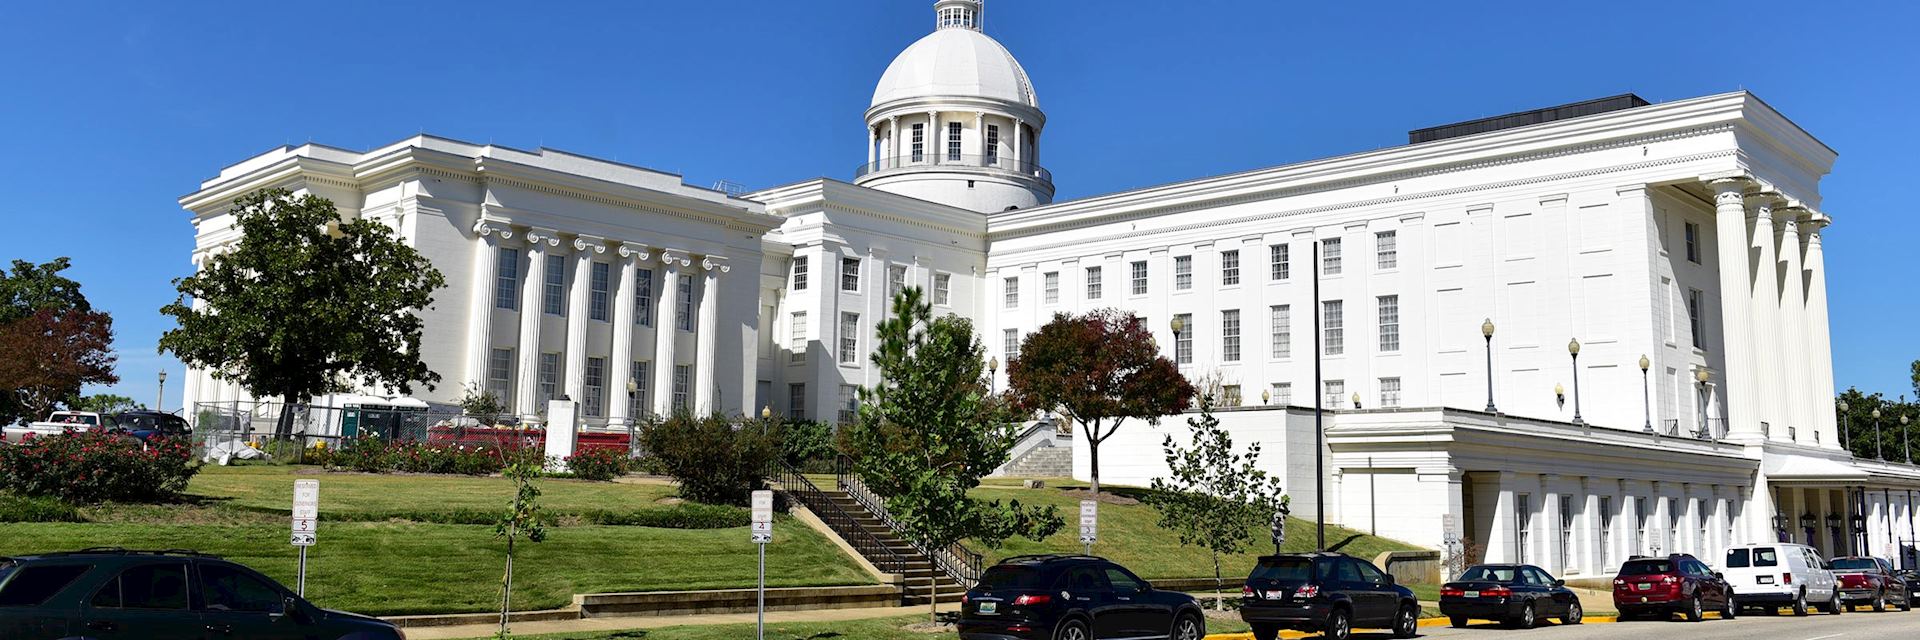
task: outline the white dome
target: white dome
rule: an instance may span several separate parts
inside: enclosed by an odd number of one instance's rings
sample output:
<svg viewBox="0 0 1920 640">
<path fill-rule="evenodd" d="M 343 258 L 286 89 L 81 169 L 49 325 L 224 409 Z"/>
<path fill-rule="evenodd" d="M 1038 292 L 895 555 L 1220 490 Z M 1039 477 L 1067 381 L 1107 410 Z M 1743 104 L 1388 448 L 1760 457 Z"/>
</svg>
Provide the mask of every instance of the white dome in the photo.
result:
<svg viewBox="0 0 1920 640">
<path fill-rule="evenodd" d="M 1037 98 L 1025 71 L 1003 45 L 980 32 L 964 28 L 946 28 L 937 30 L 911 45 L 893 60 L 878 83 L 870 105 L 875 106 L 903 99 L 950 96 L 991 98 L 1038 108 Z"/>
</svg>

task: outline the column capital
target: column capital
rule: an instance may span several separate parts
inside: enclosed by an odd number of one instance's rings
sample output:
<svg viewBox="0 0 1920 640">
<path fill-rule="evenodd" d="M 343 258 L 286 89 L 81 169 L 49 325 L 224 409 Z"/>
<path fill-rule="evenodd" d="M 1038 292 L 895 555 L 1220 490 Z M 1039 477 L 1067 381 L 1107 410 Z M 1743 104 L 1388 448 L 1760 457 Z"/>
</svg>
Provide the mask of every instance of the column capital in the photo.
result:
<svg viewBox="0 0 1920 640">
<path fill-rule="evenodd" d="M 1703 175 L 1699 179 L 1714 191 L 1716 204 L 1739 203 L 1744 202 L 1744 191 L 1759 184 L 1751 176 L 1742 172 L 1732 172 L 1728 173 Z"/>
<path fill-rule="evenodd" d="M 661 248 L 659 258 L 662 264 L 669 267 L 682 267 L 691 266 L 692 262 L 690 256 L 687 252 L 666 248 Z"/>
<path fill-rule="evenodd" d="M 621 242 L 615 252 L 621 257 L 626 258 L 632 258 L 639 261 L 645 261 L 651 259 L 650 248 L 647 244 Z"/>
<path fill-rule="evenodd" d="M 472 226 L 472 231 L 477 238 L 486 239 L 511 239 L 514 234 L 510 221 L 482 217 Z"/>
<path fill-rule="evenodd" d="M 559 247 L 560 241 L 557 232 L 549 229 L 537 228 L 531 228 L 525 233 L 525 237 L 530 246 L 537 248 L 544 243 L 549 247 Z"/>
<path fill-rule="evenodd" d="M 1746 200 L 1758 206 L 1772 209 L 1788 202 L 1788 198 L 1779 192 L 1762 187 L 1762 190 L 1743 194 Z"/>
<path fill-rule="evenodd" d="M 1832 223 L 1831 217 L 1821 212 L 1808 208 L 1805 211 L 1805 219 L 1797 220 L 1800 224 L 1812 226 L 1812 229 L 1808 231 L 1809 234 L 1818 237 L 1820 231 Z"/>
<path fill-rule="evenodd" d="M 606 241 L 602 238 L 586 235 L 578 235 L 571 241 L 574 251 L 584 253 L 590 251 L 595 254 L 604 254 L 607 250 Z"/>
<path fill-rule="evenodd" d="M 727 264 L 728 260 L 722 256 L 709 255 L 703 256 L 700 262 L 700 269 L 707 271 L 712 271 L 717 270 L 722 273 L 730 272 L 730 265 Z"/>
</svg>

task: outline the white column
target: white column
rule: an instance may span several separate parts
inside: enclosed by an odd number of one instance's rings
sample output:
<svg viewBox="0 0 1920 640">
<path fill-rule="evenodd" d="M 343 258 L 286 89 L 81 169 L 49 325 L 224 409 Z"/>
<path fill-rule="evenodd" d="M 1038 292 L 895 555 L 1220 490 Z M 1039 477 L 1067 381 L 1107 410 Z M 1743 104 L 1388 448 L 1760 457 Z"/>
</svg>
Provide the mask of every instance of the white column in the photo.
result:
<svg viewBox="0 0 1920 640">
<path fill-rule="evenodd" d="M 493 294 L 498 248 L 494 235 L 498 230 L 483 219 L 474 228 L 475 237 L 471 270 L 470 305 L 467 327 L 467 355 L 465 383 L 480 391 L 486 390 L 493 308 Z"/>
<path fill-rule="evenodd" d="M 1518 524 L 1516 511 L 1517 473 L 1503 471 L 1498 474 L 1498 485 L 1494 516 L 1485 545 L 1485 562 L 1499 562 L 1510 563 L 1519 561 L 1517 532 Z"/>
<path fill-rule="evenodd" d="M 1725 368 L 1723 394 L 1727 405 L 1728 439 L 1758 441 L 1762 390 L 1759 383 L 1761 361 L 1753 351 L 1753 329 L 1749 296 L 1752 281 L 1748 261 L 1749 248 L 1743 190 L 1750 185 L 1750 180 L 1742 176 L 1714 179 L 1708 183 L 1715 193 L 1717 254 L 1720 304 Z"/>
<path fill-rule="evenodd" d="M 703 277 L 698 294 L 696 323 L 695 366 L 693 372 L 695 396 L 693 402 L 697 414 L 704 415 L 717 411 L 720 405 L 715 399 L 716 373 L 716 343 L 719 330 L 717 314 L 719 291 L 719 275 L 730 270 L 722 257 L 706 256 L 700 263 Z"/>
<path fill-rule="evenodd" d="M 1651 514 L 1651 521 L 1648 531 L 1649 539 L 1642 544 L 1649 551 L 1649 555 L 1660 557 L 1673 553 L 1675 536 L 1671 522 L 1672 506 L 1670 498 L 1664 494 L 1667 483 L 1659 482 L 1650 483 L 1653 508 Z"/>
<path fill-rule="evenodd" d="M 1024 165 L 1025 155 L 1023 148 L 1024 132 L 1024 120 L 1017 118 L 1014 121 L 1014 137 L 1013 154 L 1014 166 L 1016 171 L 1027 172 Z"/>
<path fill-rule="evenodd" d="M 662 248 L 660 275 L 657 279 L 657 299 L 655 328 L 656 338 L 653 385 L 653 403 L 655 415 L 668 416 L 673 414 L 672 402 L 674 382 L 675 349 L 678 330 L 675 314 L 678 304 L 678 280 L 681 267 L 690 263 L 684 254 L 677 254 Z"/>
<path fill-rule="evenodd" d="M 1813 509 L 1816 519 L 1815 527 L 1817 532 L 1814 542 L 1810 543 L 1821 551 L 1822 557 L 1831 558 L 1841 555 L 1832 545 L 1832 536 L 1826 524 L 1826 517 L 1832 510 L 1830 490 L 1824 488 L 1815 490 Z"/>
<path fill-rule="evenodd" d="M 565 363 L 564 393 L 575 402 L 586 403 L 585 377 L 587 354 L 587 335 L 592 256 L 605 250 L 604 244 L 588 237 L 577 237 L 571 242 L 574 250 L 571 282 L 568 293 L 568 309 Z"/>
<path fill-rule="evenodd" d="M 1813 417 L 1815 397 L 1806 392 L 1812 388 L 1814 375 L 1808 362 L 1808 340 L 1802 264 L 1802 245 L 1800 241 L 1797 220 L 1806 211 L 1799 207 L 1777 207 L 1774 212 L 1778 217 L 1776 226 L 1780 231 L 1779 252 L 1782 265 L 1782 288 L 1779 307 L 1780 325 L 1778 345 L 1784 363 L 1780 370 L 1783 381 L 1782 393 L 1788 409 L 1788 424 L 1796 427 L 1800 443 L 1812 443 L 1820 429 Z M 1832 445 L 1827 434 L 1819 433 L 1819 443 L 1824 446 Z"/>
<path fill-rule="evenodd" d="M 1814 400 L 1814 418 L 1824 433 L 1823 442 L 1839 443 L 1835 412 L 1833 405 L 1834 390 L 1827 294 L 1821 231 L 1831 219 L 1813 212 L 1804 223 L 1805 252 L 1803 265 L 1807 276 L 1805 326 L 1799 329 L 1806 332 L 1808 347 L 1808 362 L 1813 388 L 1807 391 Z"/>
<path fill-rule="evenodd" d="M 928 125 L 926 135 L 924 140 L 930 161 L 935 164 L 939 164 L 945 151 L 943 134 L 939 130 L 937 112 L 927 111 Z"/>
<path fill-rule="evenodd" d="M 868 164 L 872 165 L 875 161 L 877 131 L 874 126 L 870 125 L 867 127 L 869 136 L 867 146 Z M 871 170 L 871 165 L 868 170 Z"/>
<path fill-rule="evenodd" d="M 1562 556 L 1562 527 L 1564 515 L 1560 511 L 1559 497 L 1560 493 L 1556 487 L 1560 480 L 1559 475 L 1542 475 L 1540 497 L 1542 503 L 1540 511 L 1542 523 L 1540 537 L 1544 538 L 1540 547 L 1547 551 L 1534 564 L 1547 568 L 1548 572 L 1554 575 L 1562 575 L 1566 573 L 1567 565 Z"/>
<path fill-rule="evenodd" d="M 644 245 L 621 244 L 616 252 L 621 259 L 619 265 L 619 284 L 612 311 L 613 333 L 611 343 L 609 387 L 616 390 L 607 410 L 610 426 L 624 426 L 632 423 L 631 404 L 627 384 L 633 376 L 632 366 L 633 354 L 632 344 L 635 324 L 634 310 L 636 293 L 637 262 L 648 258 Z"/>
<path fill-rule="evenodd" d="M 988 155 L 986 127 L 984 122 L 985 112 L 976 112 L 975 124 L 976 136 L 979 142 L 978 147 L 978 154 L 979 160 L 976 164 L 982 166 L 986 166 L 986 159 Z"/>
<path fill-rule="evenodd" d="M 1759 419 L 1770 426 L 1772 440 L 1788 440 L 1787 422 L 1784 347 L 1780 343 L 1782 333 L 1779 315 L 1779 287 L 1777 242 L 1773 225 L 1773 208 L 1782 201 L 1778 193 L 1762 192 L 1748 196 L 1753 205 L 1753 227 L 1750 244 L 1757 257 L 1750 298 L 1752 311 L 1752 343 L 1756 349 L 1761 399 Z"/>
<path fill-rule="evenodd" d="M 514 411 L 525 419 L 537 416 L 544 408 L 537 396 L 541 347 L 540 343 L 547 249 L 558 246 L 560 240 L 550 232 L 536 230 L 527 232 L 529 266 L 521 292 L 518 364 Z"/>
<path fill-rule="evenodd" d="M 901 154 L 900 149 L 900 136 L 899 119 L 897 115 L 888 117 L 888 132 L 886 138 L 886 157 L 889 161 L 885 167 L 896 167 L 900 164 L 898 160 Z"/>
</svg>

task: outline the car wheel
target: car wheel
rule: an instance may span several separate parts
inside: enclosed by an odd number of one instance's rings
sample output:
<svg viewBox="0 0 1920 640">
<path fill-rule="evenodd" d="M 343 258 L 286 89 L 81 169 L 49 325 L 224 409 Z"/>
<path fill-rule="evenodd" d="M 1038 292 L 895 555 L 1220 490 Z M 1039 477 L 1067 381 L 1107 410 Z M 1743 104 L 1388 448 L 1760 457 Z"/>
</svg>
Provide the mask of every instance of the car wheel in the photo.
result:
<svg viewBox="0 0 1920 640">
<path fill-rule="evenodd" d="M 1413 638 L 1417 632 L 1417 605 L 1403 605 L 1397 613 L 1393 627 L 1393 634 L 1395 638 Z"/>
<path fill-rule="evenodd" d="M 1844 605 L 1844 601 L 1839 591 L 1836 588 L 1826 608 L 1826 612 L 1832 615 L 1838 615 L 1849 609 Z"/>
<path fill-rule="evenodd" d="M 1350 614 L 1345 608 L 1336 608 L 1329 613 L 1322 637 L 1327 640 L 1348 640 L 1351 633 L 1351 623 Z"/>
<path fill-rule="evenodd" d="M 1740 608 L 1733 593 L 1729 591 L 1726 595 L 1722 609 L 1720 611 L 1720 617 L 1724 620 L 1731 620 L 1737 618 Z"/>
<path fill-rule="evenodd" d="M 1537 615 L 1534 602 L 1527 602 L 1522 605 L 1520 614 L 1512 621 L 1511 626 L 1523 629 L 1530 629 L 1537 625 Z"/>
<path fill-rule="evenodd" d="M 1468 618 L 1463 616 L 1451 616 L 1449 619 L 1451 626 L 1457 628 L 1463 628 L 1468 626 Z"/>
<path fill-rule="evenodd" d="M 1910 594 L 1902 599 L 1899 605 L 1899 610 L 1903 612 L 1911 611 L 1912 607 L 1912 597 Z"/>
<path fill-rule="evenodd" d="M 1579 602 L 1575 601 L 1569 605 L 1567 612 L 1561 619 L 1562 623 L 1568 625 L 1576 625 L 1581 624 L 1583 617 L 1583 608 Z"/>
<path fill-rule="evenodd" d="M 1690 599 L 1684 612 L 1684 616 L 1688 622 L 1698 622 L 1704 618 L 1703 604 L 1701 599 L 1697 594 Z"/>
<path fill-rule="evenodd" d="M 1876 595 L 1874 599 L 1871 603 L 1872 610 L 1877 613 L 1885 612 L 1886 608 L 1886 596 L 1883 592 Z"/>
<path fill-rule="evenodd" d="M 1195 616 L 1185 615 L 1176 620 L 1171 636 L 1172 640 L 1201 640 L 1205 634 L 1202 624 Z"/>
<path fill-rule="evenodd" d="M 1809 615 L 1809 609 L 1804 590 L 1797 594 L 1792 606 L 1793 615 L 1803 617 Z"/>
<path fill-rule="evenodd" d="M 1079 620 L 1069 620 L 1061 625 L 1057 630 L 1055 634 L 1055 640 L 1090 640 L 1091 636 L 1085 623 Z"/>
<path fill-rule="evenodd" d="M 1255 640 L 1277 640 L 1279 633 L 1279 629 L 1275 627 L 1265 626 L 1254 626 L 1250 629 Z"/>
</svg>

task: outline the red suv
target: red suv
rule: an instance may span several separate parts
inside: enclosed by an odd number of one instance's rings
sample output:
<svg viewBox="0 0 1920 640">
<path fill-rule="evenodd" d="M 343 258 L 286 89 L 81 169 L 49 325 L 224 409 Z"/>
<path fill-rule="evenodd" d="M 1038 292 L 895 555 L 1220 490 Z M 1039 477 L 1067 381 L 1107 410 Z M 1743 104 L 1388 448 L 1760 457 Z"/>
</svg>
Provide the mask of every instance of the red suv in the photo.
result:
<svg viewBox="0 0 1920 640">
<path fill-rule="evenodd" d="M 1676 554 L 1663 558 L 1636 557 L 1624 562 L 1613 584 L 1613 600 L 1622 620 L 1643 615 L 1665 618 L 1676 612 L 1682 614 L 1689 621 L 1700 621 L 1707 610 L 1719 611 L 1722 619 L 1734 619 L 1737 610 L 1732 589 L 1720 575 L 1689 554 Z"/>
<path fill-rule="evenodd" d="M 1849 608 L 1862 605 L 1870 605 L 1875 612 L 1885 611 L 1890 601 L 1895 602 L 1901 611 L 1910 611 L 1912 607 L 1908 586 L 1887 560 L 1875 557 L 1854 557 L 1833 558 L 1831 567 L 1841 592 L 1842 603 Z"/>
</svg>

